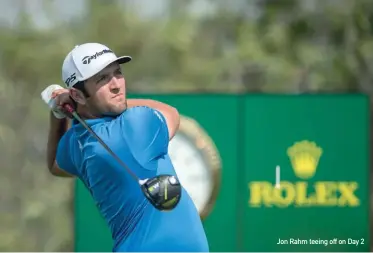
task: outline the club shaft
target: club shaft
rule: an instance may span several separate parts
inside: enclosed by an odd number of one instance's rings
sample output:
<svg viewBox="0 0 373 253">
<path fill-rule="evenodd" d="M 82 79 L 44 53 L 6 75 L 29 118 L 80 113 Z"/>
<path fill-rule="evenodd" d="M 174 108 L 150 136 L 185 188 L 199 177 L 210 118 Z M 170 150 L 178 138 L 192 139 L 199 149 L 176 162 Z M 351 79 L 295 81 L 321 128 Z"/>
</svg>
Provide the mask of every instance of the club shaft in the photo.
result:
<svg viewBox="0 0 373 253">
<path fill-rule="evenodd" d="M 139 182 L 139 178 L 135 175 L 123 161 L 110 149 L 107 145 L 92 129 L 79 115 L 76 111 L 72 112 L 73 117 L 81 124 L 82 124 L 84 128 L 86 128 L 97 140 L 112 156 L 133 178 L 138 182 Z"/>
</svg>

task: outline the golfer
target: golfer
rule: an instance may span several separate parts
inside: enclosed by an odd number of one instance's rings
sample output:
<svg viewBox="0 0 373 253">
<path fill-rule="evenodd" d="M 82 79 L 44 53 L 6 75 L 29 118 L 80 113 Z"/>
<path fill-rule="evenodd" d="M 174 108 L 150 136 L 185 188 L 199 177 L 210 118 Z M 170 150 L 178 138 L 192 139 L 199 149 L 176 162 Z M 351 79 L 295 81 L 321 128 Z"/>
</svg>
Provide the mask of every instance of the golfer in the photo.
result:
<svg viewBox="0 0 373 253">
<path fill-rule="evenodd" d="M 42 97 L 51 109 L 50 124 L 47 151 L 48 168 L 53 175 L 65 177 L 77 177 L 82 181 L 91 194 L 100 212 L 110 229 L 114 243 L 113 251 L 182 252 L 209 252 L 207 239 L 197 210 L 187 192 L 183 188 L 180 202 L 173 211 L 162 212 L 153 207 L 145 197 L 138 184 L 83 126 L 74 120 L 71 127 L 63 107 L 66 103 L 72 105 L 92 129 L 119 157 L 141 179 L 151 178 L 161 174 L 177 175 L 168 154 L 168 145 L 178 129 L 179 123 L 179 115 L 176 109 L 166 104 L 154 100 L 138 99 L 126 99 L 126 83 L 120 65 L 132 61 L 130 56 L 117 57 L 107 46 L 97 43 L 87 43 L 75 47 L 65 58 L 62 68 L 62 76 L 67 89 L 53 84 L 42 92 Z"/>
</svg>

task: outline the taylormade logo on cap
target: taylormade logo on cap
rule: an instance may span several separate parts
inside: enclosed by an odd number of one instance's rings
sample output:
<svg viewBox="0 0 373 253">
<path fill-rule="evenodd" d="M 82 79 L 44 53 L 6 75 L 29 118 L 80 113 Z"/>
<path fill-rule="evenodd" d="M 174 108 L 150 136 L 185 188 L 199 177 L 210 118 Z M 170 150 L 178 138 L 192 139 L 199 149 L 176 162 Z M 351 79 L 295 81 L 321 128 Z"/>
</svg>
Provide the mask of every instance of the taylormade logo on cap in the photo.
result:
<svg viewBox="0 0 373 253">
<path fill-rule="evenodd" d="M 85 64 L 90 64 L 91 60 L 93 60 L 102 55 L 106 53 L 113 53 L 113 51 L 109 49 L 105 49 L 99 52 L 96 52 L 94 55 L 86 56 L 82 59 L 82 63 Z"/>
</svg>

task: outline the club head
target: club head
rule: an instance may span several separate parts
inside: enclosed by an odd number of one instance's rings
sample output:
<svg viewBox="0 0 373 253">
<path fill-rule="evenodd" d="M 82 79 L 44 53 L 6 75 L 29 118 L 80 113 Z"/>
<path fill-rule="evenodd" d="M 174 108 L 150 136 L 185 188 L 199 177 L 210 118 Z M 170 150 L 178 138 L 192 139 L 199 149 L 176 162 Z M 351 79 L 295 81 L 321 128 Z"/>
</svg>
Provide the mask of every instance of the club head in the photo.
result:
<svg viewBox="0 0 373 253">
<path fill-rule="evenodd" d="M 171 175 L 160 175 L 146 180 L 142 183 L 141 188 L 146 197 L 154 207 L 161 211 L 168 211 L 174 209 L 178 204 L 180 200 L 182 190 L 181 185 L 179 181 L 175 176 Z"/>
</svg>

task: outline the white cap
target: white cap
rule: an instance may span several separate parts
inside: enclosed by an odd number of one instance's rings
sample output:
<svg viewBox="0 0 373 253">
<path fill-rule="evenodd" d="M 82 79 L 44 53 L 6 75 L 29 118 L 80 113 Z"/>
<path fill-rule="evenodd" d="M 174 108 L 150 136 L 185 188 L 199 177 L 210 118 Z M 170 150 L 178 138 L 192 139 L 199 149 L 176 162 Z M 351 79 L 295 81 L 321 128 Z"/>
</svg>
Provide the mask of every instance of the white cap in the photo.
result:
<svg viewBox="0 0 373 253">
<path fill-rule="evenodd" d="M 80 81 L 84 81 L 93 76 L 99 72 L 113 62 L 117 62 L 121 64 L 129 62 L 132 58 L 129 56 L 125 56 L 117 57 L 113 51 L 106 46 L 98 43 L 87 43 L 80 45 L 76 46 L 66 57 L 63 63 L 62 70 L 62 78 L 67 87 L 70 88 Z"/>
</svg>

